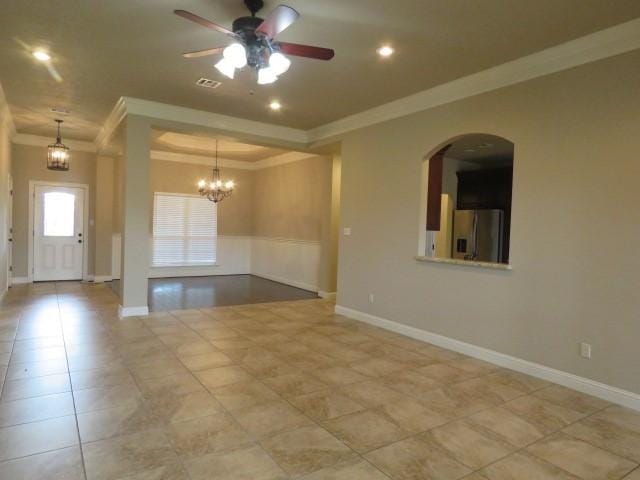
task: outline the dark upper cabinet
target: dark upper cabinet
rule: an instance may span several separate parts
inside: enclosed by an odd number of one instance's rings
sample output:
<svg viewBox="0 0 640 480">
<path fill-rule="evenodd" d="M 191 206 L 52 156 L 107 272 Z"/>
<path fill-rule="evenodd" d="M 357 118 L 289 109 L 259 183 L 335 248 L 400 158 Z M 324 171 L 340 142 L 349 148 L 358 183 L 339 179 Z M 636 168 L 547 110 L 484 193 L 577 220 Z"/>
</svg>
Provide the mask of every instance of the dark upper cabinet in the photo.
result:
<svg viewBox="0 0 640 480">
<path fill-rule="evenodd" d="M 497 169 L 466 171 L 457 172 L 458 181 L 457 200 L 457 209 L 495 209 L 510 210 L 511 199 L 512 168 L 501 168 Z"/>
</svg>

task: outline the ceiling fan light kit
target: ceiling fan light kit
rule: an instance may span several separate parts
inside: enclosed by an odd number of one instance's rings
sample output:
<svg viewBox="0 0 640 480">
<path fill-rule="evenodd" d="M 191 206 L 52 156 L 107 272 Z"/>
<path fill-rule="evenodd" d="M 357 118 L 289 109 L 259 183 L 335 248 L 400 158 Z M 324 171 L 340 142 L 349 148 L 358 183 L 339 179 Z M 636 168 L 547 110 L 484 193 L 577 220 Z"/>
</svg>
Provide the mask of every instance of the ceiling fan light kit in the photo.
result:
<svg viewBox="0 0 640 480">
<path fill-rule="evenodd" d="M 245 0 L 244 2 L 252 15 L 235 19 L 231 30 L 216 24 L 185 10 L 174 10 L 175 14 L 200 25 L 224 34 L 234 39 L 233 43 L 223 48 L 213 48 L 182 54 L 188 58 L 194 58 L 222 53 L 223 58 L 215 64 L 215 68 L 223 75 L 231 79 L 235 77 L 235 71 L 248 65 L 257 72 L 257 82 L 261 85 L 274 83 L 278 77 L 288 71 L 292 61 L 284 54 L 329 61 L 334 55 L 334 51 L 326 48 L 276 41 L 275 36 L 282 32 L 298 19 L 300 15 L 296 10 L 285 5 L 279 5 L 264 19 L 255 15 L 264 5 L 263 0 Z"/>
</svg>

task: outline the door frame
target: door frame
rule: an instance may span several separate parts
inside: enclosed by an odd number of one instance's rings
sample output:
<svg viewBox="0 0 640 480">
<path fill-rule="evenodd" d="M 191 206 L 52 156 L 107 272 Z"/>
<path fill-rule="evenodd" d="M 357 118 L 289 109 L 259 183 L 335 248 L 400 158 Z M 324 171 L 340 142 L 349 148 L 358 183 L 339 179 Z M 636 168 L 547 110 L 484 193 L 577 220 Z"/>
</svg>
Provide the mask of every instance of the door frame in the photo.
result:
<svg viewBox="0 0 640 480">
<path fill-rule="evenodd" d="M 36 186 L 69 187 L 74 188 L 80 188 L 84 190 L 83 221 L 83 233 L 84 237 L 83 246 L 83 256 L 82 281 L 89 281 L 88 270 L 88 246 L 90 238 L 89 233 L 89 185 L 78 183 L 29 180 L 29 191 L 28 214 L 29 218 L 28 227 L 28 255 L 27 276 L 29 284 L 33 282 L 34 272 L 34 267 L 33 263 L 35 242 L 34 241 L 35 212 L 34 203 Z"/>
</svg>

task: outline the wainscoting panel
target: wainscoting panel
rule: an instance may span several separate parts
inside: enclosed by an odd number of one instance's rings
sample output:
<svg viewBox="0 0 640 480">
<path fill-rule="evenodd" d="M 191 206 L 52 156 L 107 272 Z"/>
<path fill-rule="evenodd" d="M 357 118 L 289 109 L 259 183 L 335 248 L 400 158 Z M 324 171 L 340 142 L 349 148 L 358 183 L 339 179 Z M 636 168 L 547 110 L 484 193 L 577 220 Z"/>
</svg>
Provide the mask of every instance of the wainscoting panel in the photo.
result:
<svg viewBox="0 0 640 480">
<path fill-rule="evenodd" d="M 318 286 L 320 255 L 320 242 L 294 239 L 243 236 L 228 236 L 220 235 L 218 239 L 217 265 L 202 267 L 150 267 L 149 274 L 151 278 L 218 275 L 251 274 L 307 290 L 318 292 Z M 112 271 L 114 280 L 120 277 L 120 255 L 121 239 L 120 234 L 114 234 L 112 245 Z M 100 277 L 102 281 L 109 279 Z"/>
<path fill-rule="evenodd" d="M 320 262 L 320 242 L 277 238 L 253 237 L 252 241 L 251 268 L 252 274 L 276 281 L 312 291 L 318 291 L 319 266 Z"/>
</svg>

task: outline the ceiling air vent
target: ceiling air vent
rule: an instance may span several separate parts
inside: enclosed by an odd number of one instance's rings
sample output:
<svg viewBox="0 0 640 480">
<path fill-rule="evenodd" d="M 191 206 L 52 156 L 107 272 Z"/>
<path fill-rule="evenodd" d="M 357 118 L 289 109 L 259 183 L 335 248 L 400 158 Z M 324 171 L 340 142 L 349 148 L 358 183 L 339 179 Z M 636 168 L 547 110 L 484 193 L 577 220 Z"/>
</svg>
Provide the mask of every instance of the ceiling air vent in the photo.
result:
<svg viewBox="0 0 640 480">
<path fill-rule="evenodd" d="M 195 84 L 202 87 L 214 89 L 219 87 L 221 84 L 221 82 L 205 78 L 200 78 Z"/>
</svg>

